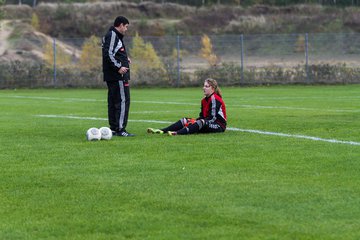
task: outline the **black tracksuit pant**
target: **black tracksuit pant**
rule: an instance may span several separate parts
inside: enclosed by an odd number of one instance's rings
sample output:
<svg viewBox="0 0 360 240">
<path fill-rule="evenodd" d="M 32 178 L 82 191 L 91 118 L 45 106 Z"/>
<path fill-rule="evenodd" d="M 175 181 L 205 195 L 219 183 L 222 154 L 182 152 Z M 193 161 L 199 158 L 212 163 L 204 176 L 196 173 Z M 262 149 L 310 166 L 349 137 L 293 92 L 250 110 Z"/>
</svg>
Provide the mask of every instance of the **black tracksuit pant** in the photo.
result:
<svg viewBox="0 0 360 240">
<path fill-rule="evenodd" d="M 126 81 L 107 81 L 108 93 L 108 119 L 111 130 L 116 131 L 120 131 L 125 130 L 128 121 L 128 117 L 130 104 L 130 94 L 129 83 Z"/>
</svg>

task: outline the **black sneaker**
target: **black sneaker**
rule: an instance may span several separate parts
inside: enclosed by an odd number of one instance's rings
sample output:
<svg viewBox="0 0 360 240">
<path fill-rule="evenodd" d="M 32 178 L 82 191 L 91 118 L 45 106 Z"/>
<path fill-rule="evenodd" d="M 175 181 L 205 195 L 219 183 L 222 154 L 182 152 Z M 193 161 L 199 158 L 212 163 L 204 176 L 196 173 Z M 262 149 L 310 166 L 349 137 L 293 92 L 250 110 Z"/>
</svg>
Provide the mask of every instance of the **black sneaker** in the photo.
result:
<svg viewBox="0 0 360 240">
<path fill-rule="evenodd" d="M 132 137 L 136 135 L 126 132 L 128 131 L 122 130 L 124 131 L 115 132 L 114 136 L 128 137 Z"/>
</svg>

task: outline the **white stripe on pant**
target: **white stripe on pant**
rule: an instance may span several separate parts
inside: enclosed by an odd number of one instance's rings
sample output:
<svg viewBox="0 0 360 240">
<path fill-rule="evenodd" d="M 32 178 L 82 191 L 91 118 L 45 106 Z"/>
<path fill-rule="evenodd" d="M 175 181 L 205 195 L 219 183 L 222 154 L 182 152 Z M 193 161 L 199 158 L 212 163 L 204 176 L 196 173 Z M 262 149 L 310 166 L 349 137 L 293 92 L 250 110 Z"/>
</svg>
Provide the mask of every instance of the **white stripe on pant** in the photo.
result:
<svg viewBox="0 0 360 240">
<path fill-rule="evenodd" d="M 123 124 L 124 126 L 125 110 L 126 105 L 125 107 L 126 98 L 124 88 L 124 83 L 123 81 L 119 81 L 119 87 L 120 95 L 121 103 L 120 101 L 121 106 L 120 108 L 119 125 L 119 130 L 123 129 L 124 128 Z"/>
</svg>

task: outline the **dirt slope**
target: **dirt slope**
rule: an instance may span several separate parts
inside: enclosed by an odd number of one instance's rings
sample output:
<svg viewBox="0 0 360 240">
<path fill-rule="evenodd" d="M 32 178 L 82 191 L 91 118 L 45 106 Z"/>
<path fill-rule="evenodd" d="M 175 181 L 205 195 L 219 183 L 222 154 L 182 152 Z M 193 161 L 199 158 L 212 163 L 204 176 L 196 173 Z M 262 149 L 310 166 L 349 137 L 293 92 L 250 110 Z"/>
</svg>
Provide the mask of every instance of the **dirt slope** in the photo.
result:
<svg viewBox="0 0 360 240">
<path fill-rule="evenodd" d="M 0 58 L 3 60 L 14 60 L 33 59 L 35 58 L 40 59 L 44 59 L 44 53 L 45 45 L 48 43 L 53 44 L 53 38 L 43 33 L 34 30 L 31 26 L 25 27 L 26 31 L 19 31 L 18 40 L 13 40 L 11 45 L 9 39 L 9 38 L 12 33 L 17 27 L 17 20 L 1 20 L 0 22 L 1 26 L 0 31 Z M 61 48 L 61 50 L 77 58 L 81 57 L 80 56 L 80 52 L 72 46 L 61 41 L 57 39 L 56 44 L 57 44 L 57 48 Z"/>
</svg>

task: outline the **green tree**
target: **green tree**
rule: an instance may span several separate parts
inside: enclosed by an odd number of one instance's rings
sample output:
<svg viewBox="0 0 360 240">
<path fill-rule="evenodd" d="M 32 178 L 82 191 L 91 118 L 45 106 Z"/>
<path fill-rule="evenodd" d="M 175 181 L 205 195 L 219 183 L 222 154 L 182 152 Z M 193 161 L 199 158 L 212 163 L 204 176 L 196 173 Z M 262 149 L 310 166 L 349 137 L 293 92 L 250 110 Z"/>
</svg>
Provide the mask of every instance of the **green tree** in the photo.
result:
<svg viewBox="0 0 360 240">
<path fill-rule="evenodd" d="M 304 52 L 305 50 L 305 39 L 304 35 L 299 35 L 297 38 L 296 42 L 295 43 L 295 47 L 294 52 Z"/>
<path fill-rule="evenodd" d="M 36 13 L 32 13 L 31 23 L 32 27 L 36 30 L 39 30 L 39 25 L 40 27 L 39 23 L 39 19 Z"/>
<path fill-rule="evenodd" d="M 145 43 L 145 41 L 140 37 L 138 33 L 137 32 L 135 36 L 133 39 L 133 44 L 131 49 L 130 50 L 131 56 L 134 60 L 131 67 L 132 72 L 136 73 L 138 72 L 140 68 L 155 69 L 159 70 L 160 71 L 165 72 L 165 68 L 163 63 L 160 58 L 157 54 L 152 44 L 150 43 Z"/>
<path fill-rule="evenodd" d="M 216 66 L 220 61 L 219 57 L 213 52 L 213 49 L 211 41 L 209 37 L 205 34 L 204 34 L 201 40 L 202 47 L 200 51 L 200 56 L 207 60 L 210 66 Z"/>
<path fill-rule="evenodd" d="M 97 68 L 101 66 L 101 61 L 102 55 L 100 46 L 99 42 L 99 38 L 93 35 L 91 37 L 86 40 L 85 41 L 82 47 L 82 50 L 80 58 L 80 62 L 81 66 L 79 67 L 86 69 L 92 69 Z"/>
<path fill-rule="evenodd" d="M 71 55 L 67 53 L 66 52 L 66 51 L 57 44 L 56 45 L 56 65 L 61 67 L 62 66 L 66 66 L 71 64 Z M 54 47 L 52 42 L 48 42 L 45 46 L 44 51 L 44 59 L 47 64 L 52 65 L 54 64 Z"/>
</svg>

